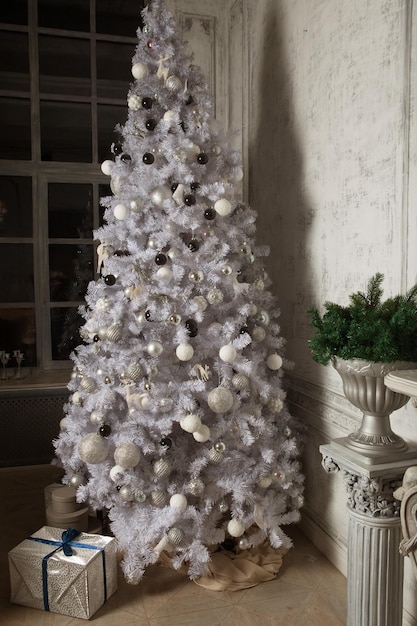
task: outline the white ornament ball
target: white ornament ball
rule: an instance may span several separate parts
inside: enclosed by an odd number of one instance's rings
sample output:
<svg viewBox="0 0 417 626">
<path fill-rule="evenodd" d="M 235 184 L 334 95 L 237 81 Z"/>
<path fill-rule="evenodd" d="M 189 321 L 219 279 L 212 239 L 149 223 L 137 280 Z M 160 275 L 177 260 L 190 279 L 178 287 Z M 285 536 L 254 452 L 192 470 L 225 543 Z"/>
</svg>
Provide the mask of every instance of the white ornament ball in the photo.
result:
<svg viewBox="0 0 417 626">
<path fill-rule="evenodd" d="M 106 297 L 101 297 L 103 298 L 99 298 L 96 302 L 96 309 L 103 311 L 105 311 L 109 309 L 110 305 L 109 299 Z"/>
<path fill-rule="evenodd" d="M 66 430 L 66 429 L 68 426 L 69 422 L 68 418 L 65 417 L 61 419 L 59 425 L 60 423 L 60 430 Z"/>
<path fill-rule="evenodd" d="M 195 296 L 193 299 L 193 300 L 196 305 L 198 309 L 198 310 L 202 311 L 206 310 L 206 309 L 208 305 L 207 300 L 202 296 Z"/>
<path fill-rule="evenodd" d="M 210 430 L 206 425 L 202 424 L 197 430 L 193 432 L 193 436 L 196 441 L 202 443 L 207 442 L 210 438 L 211 435 Z"/>
<path fill-rule="evenodd" d="M 129 214 L 129 209 L 125 204 L 119 203 L 114 207 L 113 212 L 116 219 L 120 220 L 124 220 L 128 218 Z"/>
<path fill-rule="evenodd" d="M 102 424 L 104 420 L 102 415 L 98 412 L 97 411 L 93 411 L 90 416 L 90 422 L 95 425 L 100 425 Z"/>
<path fill-rule="evenodd" d="M 133 64 L 132 69 L 132 74 L 135 79 L 139 80 L 145 78 L 147 74 L 147 66 L 140 62 L 137 62 Z"/>
<path fill-rule="evenodd" d="M 137 445 L 132 442 L 126 442 L 117 446 L 114 453 L 114 457 L 116 464 L 120 466 L 125 469 L 129 469 L 135 467 L 139 462 L 141 458 L 141 452 Z"/>
<path fill-rule="evenodd" d="M 170 506 L 182 512 L 186 511 L 187 505 L 188 505 L 186 496 L 182 494 L 174 494 L 170 499 Z"/>
<path fill-rule="evenodd" d="M 126 502 L 133 501 L 134 497 L 134 495 L 130 487 L 126 486 L 122 486 L 119 491 L 119 495 L 122 500 Z"/>
<path fill-rule="evenodd" d="M 101 170 L 105 175 L 110 176 L 114 166 L 114 162 L 111 160 L 105 160 L 101 165 Z"/>
<path fill-rule="evenodd" d="M 168 250 L 167 255 L 171 260 L 173 260 L 182 255 L 182 253 L 180 249 L 176 247 L 173 247 Z"/>
<path fill-rule="evenodd" d="M 78 454 L 82 461 L 89 464 L 98 464 L 103 462 L 107 458 L 109 445 L 107 441 L 97 433 L 90 433 L 81 440 L 78 446 Z"/>
<path fill-rule="evenodd" d="M 164 121 L 165 121 L 171 125 L 174 125 L 176 121 L 176 115 L 175 111 L 171 110 L 167 110 L 164 115 L 163 117 Z"/>
<path fill-rule="evenodd" d="M 230 214 L 232 207 L 231 203 L 227 200 L 227 199 L 224 198 L 217 200 L 214 205 L 214 208 L 217 213 L 222 216 L 226 216 Z"/>
<path fill-rule="evenodd" d="M 176 355 L 179 360 L 185 362 L 191 360 L 194 354 L 194 350 L 192 346 L 189 344 L 180 344 L 176 349 Z"/>
<path fill-rule="evenodd" d="M 142 108 L 141 98 L 134 94 L 129 96 L 127 102 L 129 110 L 130 109 L 134 111 L 136 111 Z"/>
<path fill-rule="evenodd" d="M 153 341 L 149 342 L 146 348 L 146 350 L 150 356 L 159 356 L 163 351 L 163 347 L 161 343 L 157 341 Z"/>
<path fill-rule="evenodd" d="M 173 277 L 173 273 L 169 267 L 160 267 L 157 271 L 156 273 L 156 277 L 160 280 L 166 284 L 167 284 L 171 281 Z"/>
<path fill-rule="evenodd" d="M 124 468 L 120 466 L 116 465 L 111 468 L 111 469 L 109 474 L 112 481 L 116 482 L 120 481 L 123 477 L 124 472 Z"/>
<path fill-rule="evenodd" d="M 137 198 L 135 199 L 130 201 L 129 206 L 132 211 L 136 212 L 140 211 L 143 207 L 143 203 L 141 199 Z"/>
<path fill-rule="evenodd" d="M 237 520 L 233 519 L 231 520 L 230 520 L 227 526 L 228 533 L 233 537 L 239 537 L 243 535 L 245 531 L 245 528 L 243 524 Z"/>
<path fill-rule="evenodd" d="M 267 361 L 267 365 L 269 369 L 273 370 L 277 370 L 281 368 L 283 363 L 282 359 L 279 355 L 275 353 L 268 356 Z"/>
<path fill-rule="evenodd" d="M 77 473 L 72 476 L 69 482 L 71 486 L 75 488 L 76 489 L 86 483 L 86 479 L 84 475 L 79 473 Z"/>
<path fill-rule="evenodd" d="M 237 352 L 235 348 L 232 344 L 227 344 L 229 345 L 222 346 L 219 351 L 219 356 L 221 360 L 227 363 L 233 362 L 237 356 Z"/>
<path fill-rule="evenodd" d="M 157 206 L 163 206 L 164 201 L 168 200 L 172 198 L 172 193 L 171 188 L 167 185 L 160 185 L 152 190 L 150 196 L 152 203 Z"/>
<path fill-rule="evenodd" d="M 211 409 L 216 413 L 224 413 L 231 409 L 233 405 L 233 394 L 227 389 L 223 387 L 217 387 L 210 391 L 208 395 L 208 404 Z"/>
<path fill-rule="evenodd" d="M 82 404 L 82 398 L 81 394 L 77 391 L 72 394 L 72 395 L 71 399 L 73 404 L 77 406 L 81 406 Z"/>
<path fill-rule="evenodd" d="M 111 178 L 110 182 L 110 186 L 111 190 L 114 195 L 118 195 L 119 193 L 121 188 L 121 184 L 120 179 L 118 176 L 115 176 Z"/>
<path fill-rule="evenodd" d="M 207 295 L 207 300 L 209 304 L 213 305 L 217 305 L 221 303 L 223 301 L 224 297 L 222 291 L 216 287 L 215 287 L 209 291 Z"/>
<path fill-rule="evenodd" d="M 199 416 L 195 414 L 188 414 L 180 421 L 180 425 L 183 430 L 189 433 L 192 433 L 198 430 L 202 425 L 201 420 Z"/>
</svg>

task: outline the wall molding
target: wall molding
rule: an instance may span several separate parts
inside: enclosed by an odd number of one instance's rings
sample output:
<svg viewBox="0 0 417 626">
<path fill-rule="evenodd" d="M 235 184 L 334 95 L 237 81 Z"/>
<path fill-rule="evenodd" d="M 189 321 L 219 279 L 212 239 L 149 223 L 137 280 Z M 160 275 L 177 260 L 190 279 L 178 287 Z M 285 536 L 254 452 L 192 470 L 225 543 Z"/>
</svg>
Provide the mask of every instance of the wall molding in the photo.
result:
<svg viewBox="0 0 417 626">
<path fill-rule="evenodd" d="M 302 516 L 299 525 L 300 529 L 337 569 L 346 577 L 347 575 L 347 545 L 343 538 L 335 534 L 330 526 L 324 522 L 323 518 L 319 518 L 307 507 L 302 510 Z"/>
</svg>

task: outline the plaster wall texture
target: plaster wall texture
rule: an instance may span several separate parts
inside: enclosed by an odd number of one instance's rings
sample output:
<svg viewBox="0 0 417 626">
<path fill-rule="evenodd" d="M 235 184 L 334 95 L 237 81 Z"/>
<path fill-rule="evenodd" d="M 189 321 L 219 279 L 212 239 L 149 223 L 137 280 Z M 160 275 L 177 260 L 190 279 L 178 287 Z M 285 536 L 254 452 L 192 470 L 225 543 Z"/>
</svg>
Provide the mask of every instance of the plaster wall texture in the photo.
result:
<svg viewBox="0 0 417 626">
<path fill-rule="evenodd" d="M 308 434 L 304 457 L 306 480 L 306 504 L 303 521 L 306 531 L 342 571 L 346 571 L 347 520 L 345 488 L 341 479 L 323 472 L 318 446 L 334 437 L 346 435 L 358 426 L 361 414 L 344 399 L 339 374 L 312 361 L 307 343 L 311 333 L 307 311 L 310 306 L 320 306 L 327 300 L 347 304 L 349 294 L 365 287 L 369 277 L 378 271 L 384 273 L 384 296 L 389 296 L 406 290 L 416 282 L 417 201 L 416 68 L 416 8 L 411 0 L 262 0 L 247 3 L 250 45 L 248 98 L 249 116 L 249 201 L 259 212 L 257 239 L 272 246 L 268 268 L 280 306 L 282 335 L 287 338 L 287 356 L 296 364 L 289 377 L 291 410 L 306 423 Z M 407 439 L 417 442 L 417 409 L 410 403 L 391 417 L 394 430 Z M 404 624 L 417 624 L 416 582 L 406 566 Z"/>
</svg>

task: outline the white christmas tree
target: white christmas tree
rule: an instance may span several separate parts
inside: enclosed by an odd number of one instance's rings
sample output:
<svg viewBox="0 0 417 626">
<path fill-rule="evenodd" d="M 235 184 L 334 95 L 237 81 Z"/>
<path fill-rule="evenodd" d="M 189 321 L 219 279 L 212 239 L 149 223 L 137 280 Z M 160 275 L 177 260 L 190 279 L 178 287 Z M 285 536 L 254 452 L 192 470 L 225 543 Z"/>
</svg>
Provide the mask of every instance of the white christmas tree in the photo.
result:
<svg viewBox="0 0 417 626">
<path fill-rule="evenodd" d="M 113 195 L 104 199 L 105 225 L 97 231 L 100 278 L 89 284 L 83 316 L 86 320 L 81 332 L 85 341 L 72 356 L 74 368 L 69 387 L 71 393 L 55 448 L 65 472 L 65 481 L 77 488 L 77 500 L 108 511 L 112 529 L 124 554 L 122 565 L 127 581 L 137 584 L 147 565 L 157 561 L 163 549 L 171 558 L 173 567 L 187 566 L 192 580 L 206 573 L 211 552 L 226 540 L 233 540 L 237 549 L 253 548 L 268 539 L 273 548 L 292 545 L 281 527 L 298 520 L 304 482 L 300 470 L 297 429 L 285 405 L 285 393 L 282 387 L 283 341 L 276 319 L 279 313 L 261 260 L 269 251 L 255 246 L 255 212 L 242 204 L 238 189 L 242 174 L 238 155 L 229 149 L 210 119 L 211 101 L 200 72 L 180 40 L 175 22 L 161 0 L 153 0 L 142 13 L 143 25 L 132 62 L 133 81 L 128 94 L 128 117 L 120 131 L 121 143 L 113 146 L 114 161 L 104 161 L 102 171 L 110 176 Z"/>
</svg>

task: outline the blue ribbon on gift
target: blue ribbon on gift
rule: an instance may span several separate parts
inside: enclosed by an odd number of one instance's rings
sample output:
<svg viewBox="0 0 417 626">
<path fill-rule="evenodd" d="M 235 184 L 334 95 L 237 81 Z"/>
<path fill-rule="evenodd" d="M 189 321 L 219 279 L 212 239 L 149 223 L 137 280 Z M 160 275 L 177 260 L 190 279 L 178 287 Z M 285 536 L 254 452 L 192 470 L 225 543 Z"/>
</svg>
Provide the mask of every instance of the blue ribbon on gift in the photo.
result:
<svg viewBox="0 0 417 626">
<path fill-rule="evenodd" d="M 29 537 L 28 540 L 49 545 L 57 546 L 57 548 L 42 558 L 42 563 L 43 598 L 45 611 L 50 611 L 49 604 L 48 581 L 47 563 L 50 557 L 62 549 L 64 554 L 69 557 L 73 555 L 73 547 L 78 548 L 82 548 L 100 551 L 102 556 L 104 592 L 104 601 L 107 601 L 107 586 L 106 569 L 105 552 L 103 547 L 92 545 L 85 543 L 76 542 L 73 540 L 82 533 L 71 527 L 64 531 L 61 536 L 62 541 L 58 541 L 35 537 Z"/>
</svg>

